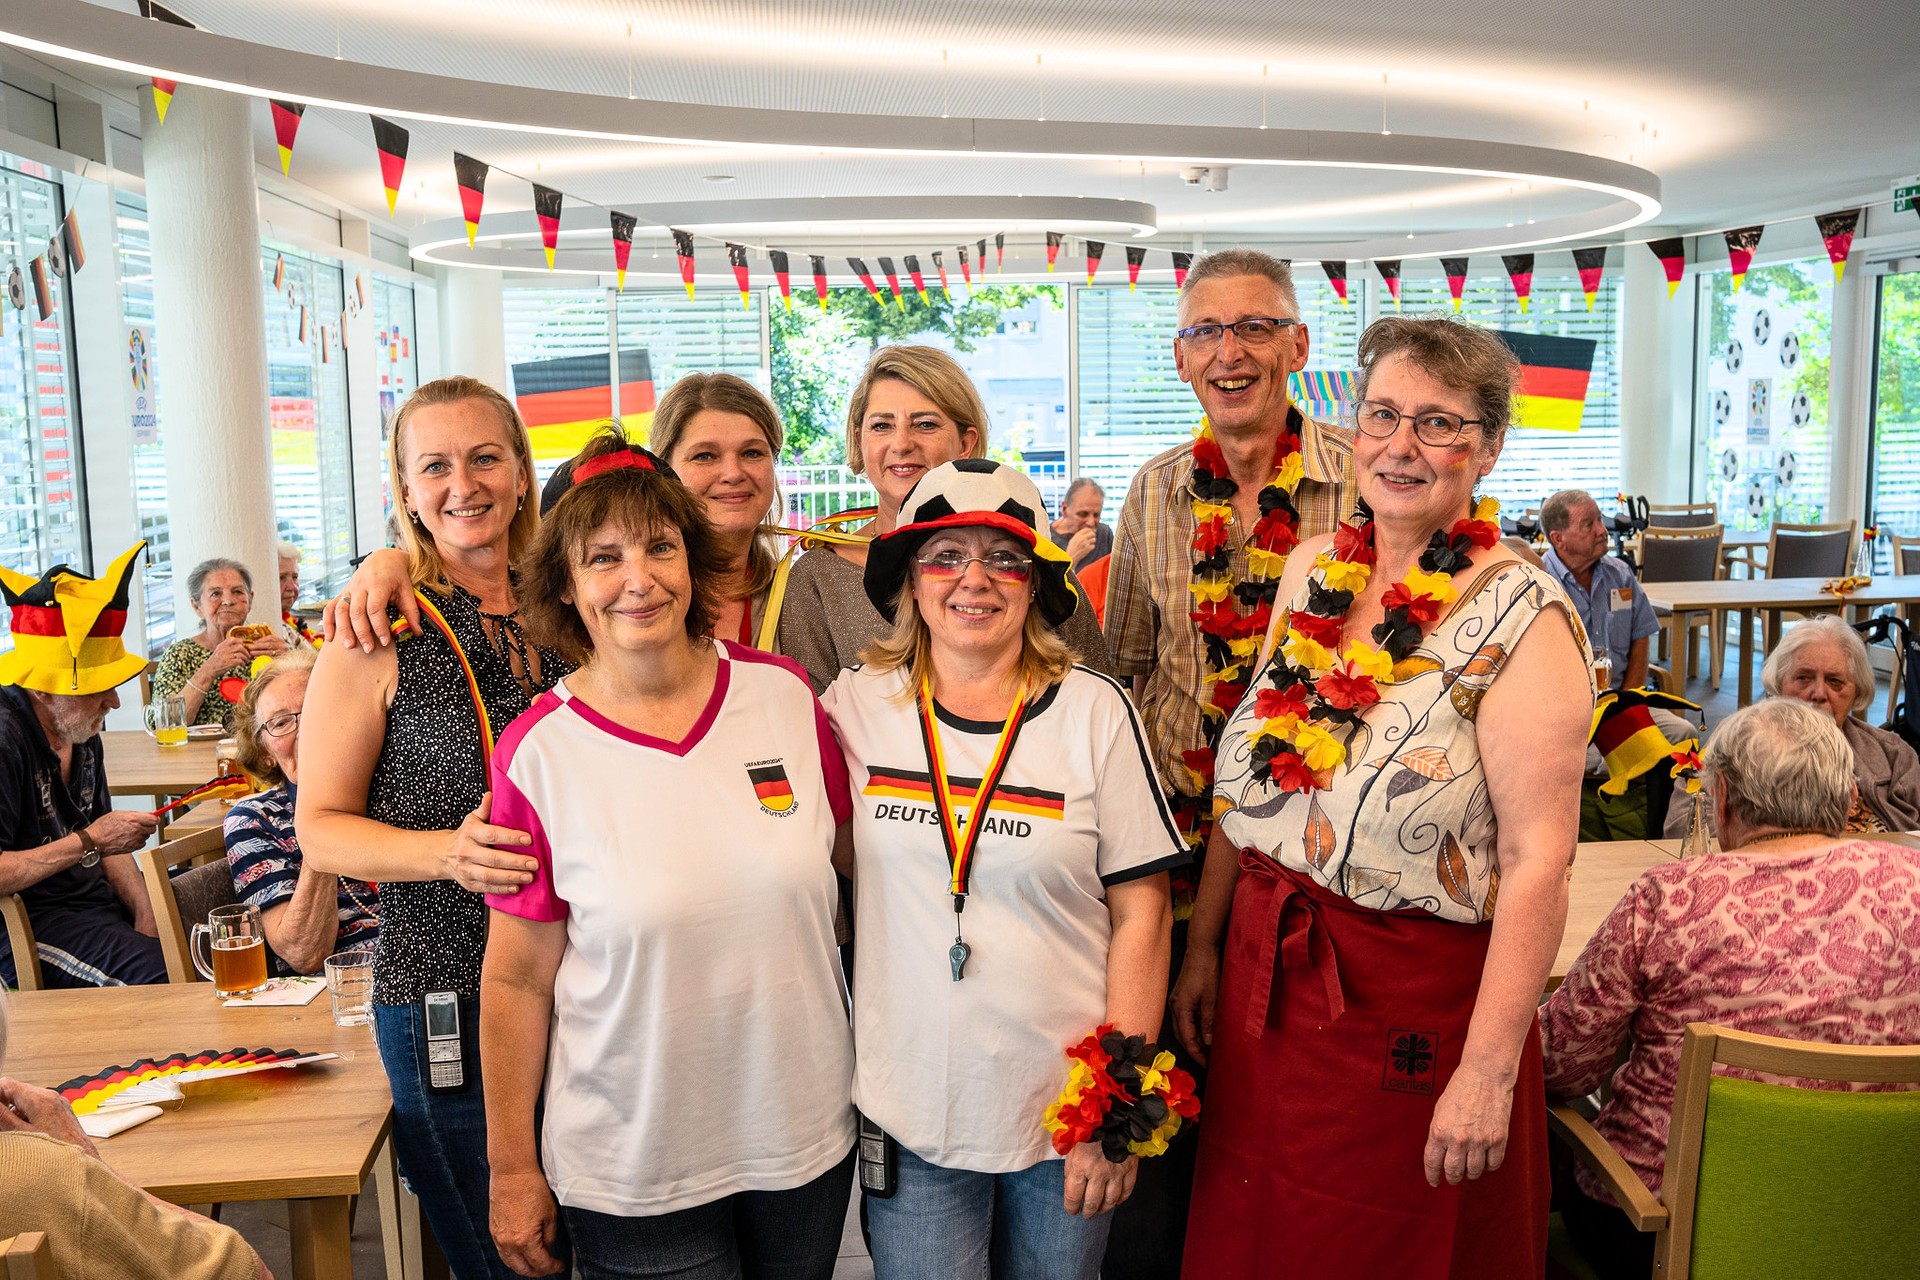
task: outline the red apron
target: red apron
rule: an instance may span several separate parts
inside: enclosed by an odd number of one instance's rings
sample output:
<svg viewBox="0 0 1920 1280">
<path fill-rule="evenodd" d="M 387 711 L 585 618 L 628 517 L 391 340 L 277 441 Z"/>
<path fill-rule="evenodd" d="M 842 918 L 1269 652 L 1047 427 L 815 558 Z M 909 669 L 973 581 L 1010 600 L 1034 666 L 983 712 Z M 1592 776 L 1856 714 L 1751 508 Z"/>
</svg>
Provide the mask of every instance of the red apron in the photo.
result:
<svg viewBox="0 0 1920 1280">
<path fill-rule="evenodd" d="M 1459 1186 L 1429 1187 L 1422 1156 L 1435 1104 L 1457 1066 L 1482 973 L 1492 926 L 1446 922 L 1416 908 L 1387 912 L 1365 908 L 1249 850 L 1243 854 L 1221 977 L 1183 1274 L 1188 1280 L 1392 1278 L 1536 1279 L 1544 1273 L 1549 1193 L 1543 1078 L 1536 1022 L 1520 1062 L 1506 1156 L 1500 1169 Z"/>
</svg>

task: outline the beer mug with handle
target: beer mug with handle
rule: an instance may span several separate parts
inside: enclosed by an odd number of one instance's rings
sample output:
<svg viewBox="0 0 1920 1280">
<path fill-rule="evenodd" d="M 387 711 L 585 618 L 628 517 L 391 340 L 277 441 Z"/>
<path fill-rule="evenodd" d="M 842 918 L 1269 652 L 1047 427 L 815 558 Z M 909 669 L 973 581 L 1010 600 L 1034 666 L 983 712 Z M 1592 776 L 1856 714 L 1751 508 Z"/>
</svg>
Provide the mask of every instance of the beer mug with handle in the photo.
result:
<svg viewBox="0 0 1920 1280">
<path fill-rule="evenodd" d="M 206 923 L 193 925 L 189 951 L 193 962 L 202 977 L 212 982 L 218 997 L 227 998 L 252 994 L 267 986 L 266 943 L 259 909 L 249 904 L 231 904 L 213 908 Z M 203 936 L 209 940 L 210 960 L 203 960 L 201 942 Z"/>
</svg>

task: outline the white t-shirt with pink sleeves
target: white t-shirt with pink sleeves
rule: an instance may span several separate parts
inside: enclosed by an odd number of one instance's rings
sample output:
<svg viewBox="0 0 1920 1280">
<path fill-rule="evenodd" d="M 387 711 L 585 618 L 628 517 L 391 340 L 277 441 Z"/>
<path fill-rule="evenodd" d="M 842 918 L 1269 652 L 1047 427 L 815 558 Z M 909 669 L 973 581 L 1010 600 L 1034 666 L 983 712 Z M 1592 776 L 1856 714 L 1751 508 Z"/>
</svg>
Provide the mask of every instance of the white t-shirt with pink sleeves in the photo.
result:
<svg viewBox="0 0 1920 1280">
<path fill-rule="evenodd" d="M 830 858 L 835 829 L 851 812 L 846 767 L 836 740 L 798 665 L 723 641 L 713 694 L 696 724 L 679 743 L 653 738 L 615 724 L 573 695 L 563 680 L 503 733 L 492 760 L 493 823 L 531 832 L 537 878 L 516 894 L 487 896 L 490 908 L 529 919 L 567 922 L 567 946 L 556 977 L 547 1063 L 541 1159 L 550 1185 L 562 1205 L 624 1216 L 653 1216 L 705 1204 L 741 1191 L 800 1187 L 844 1159 L 853 1143 L 852 1045 L 834 936 L 837 889 Z"/>
</svg>

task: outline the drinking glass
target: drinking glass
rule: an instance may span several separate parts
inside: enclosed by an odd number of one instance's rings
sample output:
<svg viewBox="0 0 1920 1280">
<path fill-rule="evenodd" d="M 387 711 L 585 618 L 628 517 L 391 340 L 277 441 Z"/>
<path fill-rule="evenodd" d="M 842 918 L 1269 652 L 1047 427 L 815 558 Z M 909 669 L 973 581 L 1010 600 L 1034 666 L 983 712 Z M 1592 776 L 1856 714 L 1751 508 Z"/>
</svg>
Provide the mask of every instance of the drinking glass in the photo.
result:
<svg viewBox="0 0 1920 1280">
<path fill-rule="evenodd" d="M 266 944 L 259 910 L 250 904 L 233 904 L 213 908 L 206 923 L 193 925 L 189 950 L 194 964 L 202 977 L 212 982 L 218 997 L 223 998 L 253 994 L 267 986 Z M 210 942 L 211 960 L 203 960 L 200 942 L 204 935 Z"/>
<path fill-rule="evenodd" d="M 190 722 L 184 697 L 176 694 L 156 698 L 153 703 L 154 719 L 154 736 L 161 746 L 178 746 L 187 743 Z"/>
<path fill-rule="evenodd" d="M 364 949 L 354 949 L 341 952 L 327 958 L 323 965 L 331 996 L 333 1017 L 336 1025 L 345 1026 L 368 1025 L 371 1021 L 371 995 L 373 984 L 373 951 Z"/>
</svg>

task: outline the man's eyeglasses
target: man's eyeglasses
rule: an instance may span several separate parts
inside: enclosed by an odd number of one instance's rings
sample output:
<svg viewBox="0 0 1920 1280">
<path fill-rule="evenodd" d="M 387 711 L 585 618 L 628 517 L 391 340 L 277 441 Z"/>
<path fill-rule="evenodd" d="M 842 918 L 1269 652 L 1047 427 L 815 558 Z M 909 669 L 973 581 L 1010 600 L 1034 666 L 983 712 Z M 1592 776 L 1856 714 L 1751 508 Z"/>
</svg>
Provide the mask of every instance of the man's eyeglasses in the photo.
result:
<svg viewBox="0 0 1920 1280">
<path fill-rule="evenodd" d="M 1212 349 L 1220 344 L 1224 331 L 1231 330 L 1240 345 L 1252 348 L 1266 347 L 1276 341 L 1285 330 L 1299 324 L 1299 320 L 1268 317 L 1252 317 L 1229 324 L 1202 324 L 1179 329 L 1176 336 L 1191 347 L 1200 350 Z"/>
<path fill-rule="evenodd" d="M 958 549 L 948 548 L 915 559 L 923 575 L 938 578 L 960 577 L 975 562 L 981 563 L 990 578 L 1010 582 L 1025 582 L 1031 577 L 1033 561 L 1030 556 L 1011 550 L 996 550 L 984 556 L 970 556 Z"/>
<path fill-rule="evenodd" d="M 260 725 L 260 732 L 269 737 L 278 738 L 283 737 L 292 732 L 297 727 L 301 713 L 292 712 L 278 714 Z"/>
<path fill-rule="evenodd" d="M 1468 419 L 1447 411 L 1431 410 L 1417 414 L 1405 414 L 1391 406 L 1377 401 L 1363 400 L 1355 403 L 1353 411 L 1356 429 L 1363 433 L 1377 438 L 1387 438 L 1393 436 L 1403 419 L 1413 421 L 1416 438 L 1422 443 L 1438 447 L 1456 443 L 1465 427 L 1482 425 L 1484 420 Z"/>
</svg>

